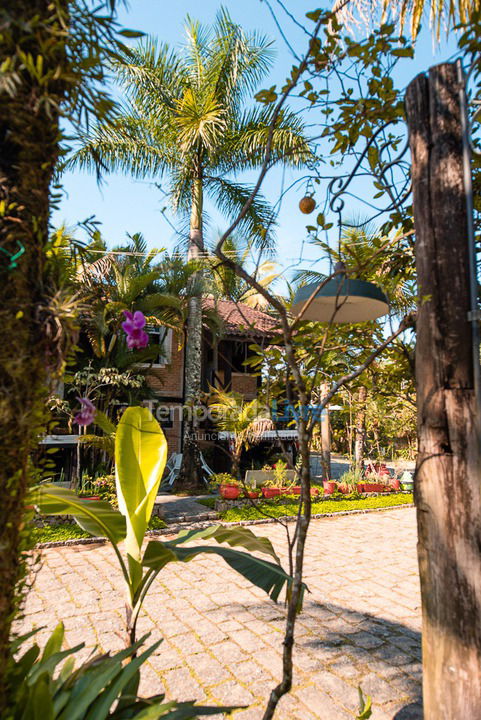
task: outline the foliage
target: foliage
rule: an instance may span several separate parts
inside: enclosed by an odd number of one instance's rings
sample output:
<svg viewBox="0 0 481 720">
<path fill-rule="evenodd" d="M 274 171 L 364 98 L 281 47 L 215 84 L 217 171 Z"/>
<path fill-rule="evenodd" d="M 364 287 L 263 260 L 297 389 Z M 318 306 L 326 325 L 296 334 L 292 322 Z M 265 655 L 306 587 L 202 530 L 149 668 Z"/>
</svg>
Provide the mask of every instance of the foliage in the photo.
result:
<svg viewBox="0 0 481 720">
<path fill-rule="evenodd" d="M 154 720 L 162 718 L 166 720 L 193 720 L 199 716 L 214 715 L 224 711 L 229 712 L 232 708 L 194 706 L 191 702 L 181 703 L 165 700 L 165 694 L 144 698 L 138 697 L 139 671 L 144 662 L 157 650 L 162 641 L 156 642 L 146 650 L 140 651 L 148 635 L 123 651 L 113 654 L 93 655 L 79 667 L 75 667 L 75 654 L 84 647 L 84 643 L 63 651 L 64 627 L 61 622 L 55 629 L 41 652 L 36 642 L 24 652 L 24 645 L 37 631 L 32 632 L 14 641 L 8 669 L 8 679 L 10 703 L 7 712 L 3 716 L 4 720 L 55 720 L 65 718 L 72 720 L 85 720 L 92 717 L 96 720 L 136 718 L 140 720 Z"/>
<path fill-rule="evenodd" d="M 232 468 L 232 474 L 239 478 L 240 474 L 240 462 L 242 451 L 260 440 L 262 434 L 262 430 L 271 425 L 271 422 L 266 409 L 257 398 L 250 401 L 245 400 L 244 396 L 238 393 L 219 390 L 215 390 L 210 403 L 213 422 L 219 430 L 227 432 L 233 435 L 231 452 L 233 461 Z"/>
<path fill-rule="evenodd" d="M 352 489 L 356 489 L 357 485 L 358 484 L 363 482 L 363 477 L 361 471 L 356 469 L 351 469 L 344 473 L 339 479 L 339 484 L 348 488 Z"/>
<path fill-rule="evenodd" d="M 234 485 L 238 485 L 239 483 L 238 479 L 233 476 L 232 474 L 228 473 L 214 473 L 209 479 L 209 484 L 213 486 L 213 488 L 217 488 L 220 484 Z"/>
<path fill-rule="evenodd" d="M 213 553 L 219 555 L 234 569 L 251 582 L 264 590 L 273 600 L 277 599 L 283 587 L 290 586 L 292 579 L 284 572 L 269 539 L 259 538 L 247 529 L 226 530 L 218 525 L 201 530 L 181 532 L 175 540 L 165 542 L 151 541 L 143 548 L 144 537 L 166 460 L 167 448 L 162 431 L 148 409 L 134 407 L 126 410 L 119 424 L 116 435 L 116 480 L 119 511 L 113 510 L 109 504 L 103 501 L 92 502 L 78 498 L 72 491 L 46 484 L 37 486 L 33 500 L 43 514 L 72 514 L 80 526 L 90 534 L 107 537 L 113 547 L 122 572 L 128 593 L 127 612 L 127 642 L 134 643 L 137 619 L 149 588 L 161 570 L 170 562 L 188 562 L 200 553 Z M 228 544 L 230 548 L 211 546 L 182 547 L 186 542 L 209 539 Z M 255 551 L 268 556 L 267 560 L 231 548 L 239 545 L 249 552 Z M 126 560 L 122 555 L 118 545 L 125 540 Z"/>
<path fill-rule="evenodd" d="M 57 542 L 61 542 L 72 539 L 81 538 L 87 538 L 91 536 L 83 530 L 77 523 L 51 524 L 45 523 L 42 527 L 35 527 L 33 531 L 33 537 L 35 544 L 42 543 Z"/>
<path fill-rule="evenodd" d="M 355 498 L 350 499 L 346 496 L 339 494 L 339 498 L 319 501 L 313 501 L 312 506 L 312 514 L 333 514 L 353 510 L 371 509 L 396 506 L 414 502 L 412 494 L 400 493 L 392 494 L 366 498 Z M 226 522 L 237 522 L 245 520 L 253 520 L 265 518 L 266 514 L 271 517 L 296 517 L 299 509 L 299 496 L 290 502 L 275 499 L 256 503 L 255 508 L 252 505 L 228 509 L 220 514 L 220 519 Z"/>
<path fill-rule="evenodd" d="M 358 687 L 359 699 L 359 710 L 356 720 L 369 720 L 372 715 L 372 698 L 368 695 L 365 697 L 361 688 L 362 687 Z"/>
<path fill-rule="evenodd" d="M 114 475 L 106 475 L 102 476 L 98 476 L 92 483 L 92 488 L 93 494 L 99 496 L 101 500 L 105 500 L 114 508 L 118 507 L 118 502 Z"/>
<path fill-rule="evenodd" d="M 270 67 L 272 55 L 271 43 L 257 33 L 248 34 L 231 20 L 227 12 L 223 10 L 218 13 L 214 27 L 209 29 L 190 19 L 186 23 L 187 42 L 180 53 L 149 38 L 116 63 L 118 78 L 125 88 L 127 97 L 124 113 L 117 117 L 115 124 L 97 126 L 86 139 L 74 161 L 87 168 L 99 167 L 130 172 L 137 177 L 159 177 L 166 173 L 170 176 L 170 196 L 175 207 L 181 211 L 190 210 L 196 178 L 203 177 L 203 187 L 222 211 L 231 217 L 241 209 L 251 191 L 250 186 L 228 179 L 242 169 L 254 169 L 262 164 L 271 115 L 270 109 L 245 110 L 243 106 L 254 88 Z M 279 118 L 274 129 L 274 157 L 277 162 L 297 165 L 310 155 L 303 133 L 303 126 L 295 114 L 286 109 Z M 270 207 L 258 196 L 242 222 L 246 235 L 265 245 L 267 231 L 272 221 Z"/>
</svg>

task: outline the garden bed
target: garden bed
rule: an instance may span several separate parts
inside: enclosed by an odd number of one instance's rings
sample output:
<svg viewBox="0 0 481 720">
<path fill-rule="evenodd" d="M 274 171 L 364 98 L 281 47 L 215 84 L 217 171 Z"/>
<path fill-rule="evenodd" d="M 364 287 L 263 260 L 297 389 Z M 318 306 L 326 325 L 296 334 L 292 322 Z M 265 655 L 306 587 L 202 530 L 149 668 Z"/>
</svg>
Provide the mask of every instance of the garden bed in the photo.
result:
<svg viewBox="0 0 481 720">
<path fill-rule="evenodd" d="M 281 498 L 268 501 L 254 501 L 256 506 L 247 500 L 233 501 L 218 500 L 216 504 L 220 520 L 228 522 L 262 519 L 267 514 L 272 517 L 296 516 L 298 508 L 298 499 L 286 498 Z M 312 503 L 312 514 L 331 514 L 353 510 L 358 510 L 393 507 L 405 504 L 413 504 L 413 493 L 382 493 L 382 494 L 351 498 L 344 496 L 337 498 L 330 496 L 315 499 Z"/>
</svg>

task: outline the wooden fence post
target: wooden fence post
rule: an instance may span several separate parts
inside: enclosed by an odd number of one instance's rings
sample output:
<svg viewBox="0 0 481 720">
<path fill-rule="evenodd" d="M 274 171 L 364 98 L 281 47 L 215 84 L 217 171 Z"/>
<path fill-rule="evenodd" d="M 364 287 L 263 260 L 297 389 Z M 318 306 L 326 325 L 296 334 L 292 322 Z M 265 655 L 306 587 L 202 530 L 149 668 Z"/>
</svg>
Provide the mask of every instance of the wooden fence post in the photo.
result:
<svg viewBox="0 0 481 720">
<path fill-rule="evenodd" d="M 474 391 L 472 339 L 468 314 L 470 310 L 468 235 L 468 218 L 463 173 L 460 83 L 454 64 L 441 64 L 430 69 L 428 76 L 419 74 L 410 84 L 406 93 L 406 108 L 412 158 L 413 201 L 416 236 L 416 263 L 419 302 L 417 325 L 416 368 L 419 452 L 416 469 L 415 486 L 418 526 L 418 547 L 423 613 L 423 687 L 425 720 L 473 720 L 481 718 L 481 445 L 476 415 L 479 411 Z"/>
</svg>

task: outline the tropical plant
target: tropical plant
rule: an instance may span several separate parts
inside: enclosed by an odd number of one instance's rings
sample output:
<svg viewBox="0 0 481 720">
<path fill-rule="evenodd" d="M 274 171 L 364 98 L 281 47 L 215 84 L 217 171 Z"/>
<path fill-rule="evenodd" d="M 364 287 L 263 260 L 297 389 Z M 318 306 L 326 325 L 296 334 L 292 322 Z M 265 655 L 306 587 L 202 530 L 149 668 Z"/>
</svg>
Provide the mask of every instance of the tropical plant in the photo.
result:
<svg viewBox="0 0 481 720">
<path fill-rule="evenodd" d="M 164 694 L 144 698 L 137 695 L 142 665 L 155 651 L 163 641 L 158 641 L 145 650 L 141 651 L 147 635 L 124 650 L 113 654 L 94 654 L 79 666 L 75 667 L 76 653 L 84 647 L 84 642 L 72 648 L 62 650 L 64 638 L 64 627 L 61 622 L 52 633 L 43 650 L 35 643 L 24 652 L 24 644 L 39 631 L 37 629 L 13 641 L 7 671 L 9 707 L 2 715 L 3 720 L 64 720 L 103 720 L 110 718 L 117 720 L 132 718 L 139 720 L 193 720 L 200 716 L 215 715 L 233 710 L 233 707 L 216 707 L 198 706 L 191 702 L 166 701 Z"/>
<path fill-rule="evenodd" d="M 229 433 L 230 450 L 232 459 L 232 474 L 240 480 L 240 464 L 242 451 L 260 440 L 264 429 L 272 427 L 272 422 L 265 407 L 256 399 L 247 402 L 243 395 L 238 393 L 219 390 L 215 390 L 210 403 L 213 421 L 219 430 Z"/>
<path fill-rule="evenodd" d="M 125 411 L 117 428 L 115 440 L 116 482 L 119 511 L 114 510 L 106 501 L 93 503 L 77 497 L 73 491 L 48 484 L 37 486 L 31 499 L 43 514 L 72 515 L 80 526 L 92 535 L 106 537 L 112 545 L 119 563 L 127 590 L 126 617 L 126 645 L 133 645 L 136 640 L 136 625 L 143 602 L 150 587 L 161 570 L 170 562 L 187 562 L 202 553 L 218 554 L 235 570 L 276 600 L 284 586 L 290 587 L 292 579 L 282 568 L 271 542 L 266 538 L 259 538 L 246 528 L 227 529 L 220 526 L 211 526 L 200 530 L 182 531 L 173 541 L 151 541 L 143 548 L 144 538 L 152 512 L 161 477 L 166 463 L 167 445 L 161 428 L 147 408 L 131 407 Z M 187 543 L 205 539 L 214 540 L 218 543 L 227 543 L 230 548 L 207 545 L 183 547 Z M 234 545 L 239 546 L 250 552 L 256 552 L 269 556 L 267 560 L 233 549 Z M 124 541 L 125 558 L 118 546 Z"/>
<path fill-rule="evenodd" d="M 196 259 L 203 255 L 204 195 L 208 196 L 228 218 L 236 216 L 252 193 L 252 187 L 234 179 L 240 171 L 259 168 L 264 160 L 267 138 L 272 142 L 270 162 L 297 166 L 310 156 L 309 146 L 304 137 L 302 121 L 285 106 L 276 117 L 268 107 L 245 108 L 251 92 L 270 67 L 272 55 L 271 43 L 257 33 L 248 34 L 231 20 L 226 10 L 220 10 L 212 30 L 192 20 L 187 21 L 187 42 L 180 53 L 151 39 L 143 42 L 128 56 L 116 64 L 118 76 L 127 93 L 126 111 L 112 124 L 98 125 L 89 136 L 70 162 L 90 169 L 107 168 L 131 173 L 138 177 L 169 175 L 171 197 L 175 210 L 190 216 L 188 259 Z M 201 355 L 202 311 L 200 295 L 191 295 L 188 306 L 185 387 L 186 404 L 193 407 L 198 401 L 201 389 Z M 271 242 L 272 210 L 258 193 L 248 208 L 244 210 L 240 229 L 259 247 L 264 248 Z M 198 484 L 201 480 L 199 451 L 195 438 L 196 414 L 191 412 L 184 424 L 184 450 L 179 482 Z M 192 279 L 202 287 L 201 274 Z"/>
<path fill-rule="evenodd" d="M 230 268 L 220 262 L 215 256 L 209 255 L 206 259 L 212 280 L 212 287 L 214 295 L 225 299 L 246 304 L 253 308 L 265 309 L 268 305 L 265 297 L 251 286 Z M 240 237 L 233 234 L 228 237 L 223 246 L 225 254 L 244 268 L 252 257 L 254 249 L 252 241 L 245 241 Z M 256 264 L 253 275 L 256 281 L 264 288 L 268 289 L 280 276 L 280 267 L 274 260 L 268 259 Z"/>
<path fill-rule="evenodd" d="M 105 88 L 107 61 L 120 51 L 127 52 L 115 20 L 115 0 L 102 0 L 94 5 L 86 0 L 59 0 L 39 3 L 28 0 L 4 0 L 0 7 L 1 44 L 0 51 L 0 158 L 0 242 L 1 250 L 0 321 L 5 340 L 0 346 L 0 415 L 4 453 L 0 474 L 0 529 L 2 548 L 0 560 L 0 716 L 6 716 L 5 665 L 8 659 L 11 624 L 17 606 L 19 582 L 25 573 L 24 555 L 25 497 L 38 472 L 29 458 L 38 446 L 38 437 L 48 429 L 46 403 L 50 384 L 56 381 L 63 370 L 66 355 L 75 340 L 60 322 L 56 278 L 51 275 L 47 256 L 55 167 L 62 154 L 63 128 L 68 127 L 69 135 L 88 119 L 104 117 L 112 111 L 113 102 Z"/>
</svg>

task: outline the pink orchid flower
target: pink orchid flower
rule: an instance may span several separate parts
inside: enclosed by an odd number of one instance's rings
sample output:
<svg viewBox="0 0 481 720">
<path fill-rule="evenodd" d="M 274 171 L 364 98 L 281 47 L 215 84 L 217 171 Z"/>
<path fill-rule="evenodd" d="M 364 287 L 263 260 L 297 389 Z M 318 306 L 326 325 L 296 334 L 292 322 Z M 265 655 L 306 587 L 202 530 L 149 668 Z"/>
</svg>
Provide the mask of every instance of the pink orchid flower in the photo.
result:
<svg viewBox="0 0 481 720">
<path fill-rule="evenodd" d="M 143 329 L 146 323 L 145 315 L 140 311 L 136 311 L 133 313 L 129 312 L 131 311 L 123 310 L 126 320 L 122 323 L 122 327 L 126 334 L 127 343 L 128 349 L 142 349 L 148 346 L 149 342 L 149 336 Z"/>
<path fill-rule="evenodd" d="M 96 409 L 92 402 L 87 398 L 83 398 L 77 397 L 81 407 L 80 411 L 74 417 L 74 422 L 80 426 L 87 426 L 91 424 L 94 420 L 96 412 Z"/>
</svg>

